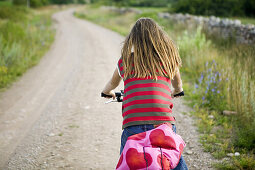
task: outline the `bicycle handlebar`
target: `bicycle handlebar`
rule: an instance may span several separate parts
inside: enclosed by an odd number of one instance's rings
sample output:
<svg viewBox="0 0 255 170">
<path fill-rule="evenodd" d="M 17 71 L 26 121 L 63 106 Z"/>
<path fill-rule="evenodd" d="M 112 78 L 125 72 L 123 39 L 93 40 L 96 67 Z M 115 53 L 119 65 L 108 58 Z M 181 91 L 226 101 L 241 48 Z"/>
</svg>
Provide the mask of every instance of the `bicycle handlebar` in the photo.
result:
<svg viewBox="0 0 255 170">
<path fill-rule="evenodd" d="M 183 96 L 184 96 L 184 91 L 183 91 L 179 93 L 174 95 L 174 97 Z"/>
<path fill-rule="evenodd" d="M 115 97 L 116 95 L 117 102 L 122 102 L 123 101 L 122 96 L 124 95 L 124 91 L 122 90 L 119 91 L 121 92 L 115 92 Z M 184 96 L 184 91 L 183 91 L 179 93 L 174 95 L 174 97 L 183 96 Z M 111 95 L 107 95 L 102 92 L 101 95 L 101 97 L 113 98 L 112 97 Z"/>
<path fill-rule="evenodd" d="M 121 102 L 124 100 L 121 98 L 124 94 L 124 91 L 122 90 L 119 91 L 121 92 L 115 92 L 115 97 L 116 95 L 117 102 Z M 101 93 L 101 97 L 105 97 L 112 98 L 112 96 L 111 95 L 107 95 L 103 93 Z"/>
</svg>

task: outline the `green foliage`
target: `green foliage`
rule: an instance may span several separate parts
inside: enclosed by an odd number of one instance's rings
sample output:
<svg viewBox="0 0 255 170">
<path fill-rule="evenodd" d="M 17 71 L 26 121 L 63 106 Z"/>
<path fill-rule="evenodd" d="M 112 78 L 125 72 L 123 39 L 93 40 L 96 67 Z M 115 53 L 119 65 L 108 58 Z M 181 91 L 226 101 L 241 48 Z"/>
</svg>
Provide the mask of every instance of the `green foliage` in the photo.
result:
<svg viewBox="0 0 255 170">
<path fill-rule="evenodd" d="M 243 148 L 249 150 L 253 150 L 255 147 L 255 122 L 252 122 L 252 124 L 242 124 L 241 126 L 239 123 L 235 129 L 236 130 L 234 138 L 234 145 L 239 148 Z M 255 149 L 254 152 L 255 154 Z"/>
<path fill-rule="evenodd" d="M 53 39 L 53 31 L 50 26 L 51 26 L 51 19 L 50 15 L 46 14 L 36 14 L 30 10 L 26 9 L 26 7 L 17 7 L 13 6 L 8 8 L 0 9 L 0 17 L 4 10 L 4 22 L 0 24 L 0 82 L 0 89 L 7 86 L 19 76 L 23 74 L 28 68 L 34 65 L 38 62 L 40 58 L 48 48 Z M 21 16 L 18 20 L 13 16 Z"/>
<path fill-rule="evenodd" d="M 227 16 L 245 16 L 243 15 L 250 16 L 255 16 L 255 1 L 253 0 L 216 0 L 218 1 L 210 0 L 174 0 L 170 10 L 172 12 L 188 13 L 198 15 L 206 15 Z"/>
<path fill-rule="evenodd" d="M 12 22 L 9 22 L 11 21 L 4 23 L 0 28 L 0 30 L 3 40 L 6 40 L 2 42 L 4 43 L 2 44 L 5 44 L 9 42 L 16 42 L 24 40 L 25 36 L 25 32 L 24 28 L 20 24 Z"/>
<path fill-rule="evenodd" d="M 255 157 L 251 155 L 242 155 L 239 157 L 233 157 L 233 159 L 229 161 L 224 161 L 221 163 L 216 164 L 215 167 L 220 170 L 241 170 L 239 169 L 244 170 L 254 170 L 255 166 Z"/>
<path fill-rule="evenodd" d="M 0 7 L 5 6 L 11 6 L 12 4 L 13 3 L 9 0 L 0 0 Z"/>
<path fill-rule="evenodd" d="M 27 0 L 14 0 L 12 1 L 14 5 L 27 5 Z"/>
<path fill-rule="evenodd" d="M 51 3 L 56 4 L 68 4 L 73 3 L 76 1 L 72 0 L 51 0 Z"/>
<path fill-rule="evenodd" d="M 31 7 L 35 8 L 51 4 L 70 4 L 75 3 L 84 4 L 87 2 L 84 0 L 13 0 L 13 4 L 16 5 L 20 5 L 25 6 L 29 5 Z"/>
<path fill-rule="evenodd" d="M 245 0 L 244 5 L 244 9 L 246 16 L 251 16 L 249 17 L 253 16 L 254 18 L 255 14 L 255 1 L 253 0 Z"/>
<path fill-rule="evenodd" d="M 40 7 L 44 5 L 48 5 L 50 3 L 49 0 L 13 0 L 13 4 L 16 5 L 21 5 L 25 6 L 23 5 L 28 5 L 35 8 L 38 7 Z"/>
<path fill-rule="evenodd" d="M 25 20 L 26 16 L 25 14 L 27 11 L 28 10 L 24 7 L 20 7 L 4 6 L 0 6 L 0 19 L 6 19 L 10 20 L 15 21 Z"/>
<path fill-rule="evenodd" d="M 108 5 L 126 6 L 143 7 L 165 7 L 169 6 L 171 0 L 156 0 L 158 1 L 152 0 L 92 0 L 91 3 L 100 3 Z"/>
</svg>

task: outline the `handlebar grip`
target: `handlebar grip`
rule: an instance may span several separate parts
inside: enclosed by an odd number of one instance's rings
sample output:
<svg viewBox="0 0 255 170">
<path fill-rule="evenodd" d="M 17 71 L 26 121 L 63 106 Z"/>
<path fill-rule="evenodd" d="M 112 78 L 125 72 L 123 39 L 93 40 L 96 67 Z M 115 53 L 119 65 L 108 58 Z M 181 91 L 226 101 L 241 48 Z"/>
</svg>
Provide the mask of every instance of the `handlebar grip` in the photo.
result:
<svg viewBox="0 0 255 170">
<path fill-rule="evenodd" d="M 103 93 L 101 93 L 101 97 L 107 97 L 112 98 L 112 96 L 111 95 L 107 95 Z"/>
<path fill-rule="evenodd" d="M 179 93 L 174 95 L 174 97 L 180 96 L 184 96 L 184 91 L 183 91 Z"/>
</svg>

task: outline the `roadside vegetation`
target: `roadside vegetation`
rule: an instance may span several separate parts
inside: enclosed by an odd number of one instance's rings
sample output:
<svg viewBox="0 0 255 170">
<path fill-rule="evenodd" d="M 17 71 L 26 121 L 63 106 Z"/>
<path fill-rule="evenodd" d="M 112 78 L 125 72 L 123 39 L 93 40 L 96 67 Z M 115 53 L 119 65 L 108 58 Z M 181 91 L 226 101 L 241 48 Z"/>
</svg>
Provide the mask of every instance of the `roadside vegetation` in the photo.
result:
<svg viewBox="0 0 255 170">
<path fill-rule="evenodd" d="M 164 8 L 142 8 L 142 13 L 130 12 L 121 13 L 98 5 L 88 5 L 75 13 L 76 17 L 89 20 L 120 33 L 125 36 L 127 35 L 135 21 L 141 17 L 150 17 L 157 21 L 161 25 L 162 25 L 172 39 L 178 44 L 183 62 L 183 66 L 181 70 L 184 81 L 184 87 L 186 94 L 186 98 L 189 104 L 194 110 L 191 114 L 196 117 L 201 137 L 200 141 L 203 145 L 205 150 L 212 153 L 215 158 L 219 159 L 221 163 L 214 165 L 219 169 L 254 169 L 255 165 L 255 91 L 254 87 L 255 83 L 255 49 L 254 45 L 238 45 L 233 42 L 214 38 L 206 35 L 201 28 L 188 28 L 184 25 L 174 23 L 169 20 L 158 18 L 157 12 L 167 10 Z"/>
<path fill-rule="evenodd" d="M 9 85 L 20 76 L 29 68 L 34 65 L 38 63 L 40 59 L 45 53 L 49 48 L 50 44 L 53 42 L 55 30 L 52 27 L 51 15 L 54 10 L 53 8 L 44 8 L 36 10 L 29 9 L 23 6 L 14 6 L 8 2 L 1 2 L 0 5 L 0 71 L 0 89 L 6 88 Z"/>
<path fill-rule="evenodd" d="M 78 4 L 83 4 L 87 2 L 84 0 L 0 0 L 0 69 L 0 91 L 7 87 L 20 76 L 29 68 L 37 64 L 42 56 L 47 52 L 50 46 L 54 39 L 55 32 L 52 26 L 52 22 L 51 15 L 58 10 L 58 6 L 48 6 L 54 4 L 60 5 L 73 3 Z"/>
</svg>

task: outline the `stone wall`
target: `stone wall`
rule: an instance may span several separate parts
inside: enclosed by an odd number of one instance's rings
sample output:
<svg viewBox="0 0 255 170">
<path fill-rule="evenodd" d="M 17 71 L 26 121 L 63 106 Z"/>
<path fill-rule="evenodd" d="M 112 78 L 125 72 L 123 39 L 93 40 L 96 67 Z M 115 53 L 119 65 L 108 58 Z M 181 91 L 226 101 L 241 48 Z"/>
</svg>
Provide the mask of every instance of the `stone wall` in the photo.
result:
<svg viewBox="0 0 255 170">
<path fill-rule="evenodd" d="M 201 26 L 205 29 L 206 29 L 209 34 L 211 34 L 219 36 L 225 39 L 229 38 L 234 39 L 235 39 L 237 43 L 248 44 L 255 44 L 255 26 L 250 24 L 248 25 L 243 25 L 240 20 L 237 20 L 223 19 L 213 16 L 206 18 L 208 17 L 197 16 L 186 14 L 185 15 L 181 14 L 160 13 L 158 13 L 158 17 L 168 19 L 178 23 L 182 23 L 188 26 L 189 25 Z"/>
<path fill-rule="evenodd" d="M 197 16 L 186 14 L 178 14 L 162 13 L 158 13 L 158 17 L 167 19 L 177 22 L 175 23 L 180 23 L 184 24 L 188 27 L 189 26 L 197 26 L 195 27 L 201 26 L 210 34 L 222 37 L 224 39 L 229 39 L 227 38 L 234 39 L 237 43 L 246 44 L 255 44 L 255 26 L 250 24 L 248 25 L 243 25 L 240 20 L 238 20 L 222 19 L 214 16 L 208 17 Z M 132 12 L 137 14 L 141 14 L 143 12 L 142 11 L 132 8 L 124 8 L 126 7 L 119 8 L 112 6 L 103 6 L 100 8 L 107 10 L 108 10 L 122 14 Z"/>
</svg>

